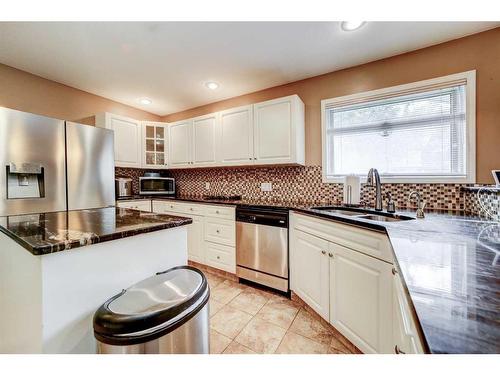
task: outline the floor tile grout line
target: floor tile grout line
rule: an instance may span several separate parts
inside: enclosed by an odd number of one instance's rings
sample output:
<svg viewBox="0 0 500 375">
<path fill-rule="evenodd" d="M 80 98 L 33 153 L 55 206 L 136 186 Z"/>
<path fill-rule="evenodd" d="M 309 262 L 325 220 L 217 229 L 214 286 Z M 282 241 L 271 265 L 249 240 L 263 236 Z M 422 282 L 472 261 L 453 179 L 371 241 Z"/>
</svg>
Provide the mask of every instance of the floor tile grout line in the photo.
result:
<svg viewBox="0 0 500 375">
<path fill-rule="evenodd" d="M 234 288 L 240 291 L 228 301 L 224 303 L 215 299 L 213 300 L 223 306 L 213 315 L 217 315 L 222 308 L 226 306 L 251 316 L 250 320 L 239 330 L 234 338 L 229 337 L 213 328 L 214 331 L 231 341 L 229 343 L 220 354 L 223 354 L 231 344 L 235 343 L 253 352 L 256 352 L 247 346 L 237 341 L 236 339 L 247 326 L 256 318 L 264 321 L 269 324 L 285 330 L 285 332 L 275 350 L 271 354 L 275 354 L 283 342 L 284 339 L 288 333 L 292 333 L 312 342 L 327 348 L 327 354 L 340 354 L 338 353 L 331 353 L 333 340 L 336 339 L 334 332 L 329 330 L 331 337 L 329 344 L 318 341 L 301 333 L 295 332 L 291 329 L 302 309 L 306 313 L 310 314 L 307 309 L 300 305 L 295 308 L 297 308 L 294 317 L 289 325 L 286 329 L 273 322 L 268 321 L 257 316 L 267 305 L 280 296 L 266 291 L 261 291 L 265 294 L 262 294 L 260 289 L 244 285 L 242 289 Z M 237 297 L 246 292 L 247 291 L 262 296 L 268 300 L 254 313 L 250 313 L 236 307 L 230 306 L 230 303 L 234 301 Z M 232 283 L 241 284 L 232 280 L 217 276 L 224 280 L 213 287 L 214 290 L 220 286 L 226 281 Z M 342 346 L 352 355 L 352 351 L 337 339 Z"/>
</svg>

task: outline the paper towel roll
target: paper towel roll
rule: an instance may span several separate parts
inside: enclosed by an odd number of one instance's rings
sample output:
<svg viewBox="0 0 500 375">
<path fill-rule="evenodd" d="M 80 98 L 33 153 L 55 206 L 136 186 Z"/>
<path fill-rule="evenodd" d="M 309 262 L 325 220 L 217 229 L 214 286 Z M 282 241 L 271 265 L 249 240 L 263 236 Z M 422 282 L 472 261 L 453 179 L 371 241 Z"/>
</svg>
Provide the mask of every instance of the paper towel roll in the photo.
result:
<svg viewBox="0 0 500 375">
<path fill-rule="evenodd" d="M 343 204 L 350 204 L 359 205 L 360 201 L 360 190 L 361 186 L 360 181 L 360 177 L 356 175 L 349 175 L 344 177 L 344 185 Z"/>
</svg>

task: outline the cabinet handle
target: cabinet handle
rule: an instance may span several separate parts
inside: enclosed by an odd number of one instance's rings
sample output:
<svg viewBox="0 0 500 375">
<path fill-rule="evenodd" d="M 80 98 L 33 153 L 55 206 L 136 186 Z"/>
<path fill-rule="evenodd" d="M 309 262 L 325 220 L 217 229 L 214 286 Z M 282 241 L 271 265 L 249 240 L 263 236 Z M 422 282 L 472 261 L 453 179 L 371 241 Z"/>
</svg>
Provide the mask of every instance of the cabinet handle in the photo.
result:
<svg viewBox="0 0 500 375">
<path fill-rule="evenodd" d="M 219 228 L 218 230 L 217 228 L 216 233 L 219 234 L 220 232 Z"/>
<path fill-rule="evenodd" d="M 398 348 L 398 345 L 395 345 L 395 349 L 394 349 L 396 354 L 406 354 L 406 353 Z"/>
<path fill-rule="evenodd" d="M 394 275 L 398 274 L 398 272 L 393 266 L 392 270 L 392 274 Z"/>
<path fill-rule="evenodd" d="M 216 210 L 216 214 L 219 214 L 219 210 Z"/>
<path fill-rule="evenodd" d="M 255 158 L 254 156 L 254 160 L 257 160 L 256 156 Z"/>
<path fill-rule="evenodd" d="M 190 211 L 193 211 L 193 208 L 190 208 Z"/>
<path fill-rule="evenodd" d="M 220 260 L 220 256 L 216 256 L 218 257 L 216 258 Z"/>
<path fill-rule="evenodd" d="M 252 160 L 252 158 L 249 158 L 249 160 Z"/>
<path fill-rule="evenodd" d="M 333 258 L 333 253 L 329 253 L 329 255 L 328 253 L 329 257 Z"/>
<path fill-rule="evenodd" d="M 326 253 L 326 251 L 322 250 L 321 252 L 324 256 Z"/>
</svg>

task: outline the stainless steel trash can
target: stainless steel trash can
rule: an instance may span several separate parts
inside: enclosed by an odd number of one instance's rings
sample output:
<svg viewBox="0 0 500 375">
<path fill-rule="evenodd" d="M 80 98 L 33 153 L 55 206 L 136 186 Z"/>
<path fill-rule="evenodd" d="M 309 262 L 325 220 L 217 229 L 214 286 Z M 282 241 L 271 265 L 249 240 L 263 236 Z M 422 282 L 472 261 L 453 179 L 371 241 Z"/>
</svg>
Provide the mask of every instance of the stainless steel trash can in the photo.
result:
<svg viewBox="0 0 500 375">
<path fill-rule="evenodd" d="M 145 353 L 200 354 L 209 353 L 209 287 L 205 276 L 198 269 L 188 266 L 180 266 L 161 272 L 130 287 L 106 301 L 96 312 L 93 319 L 94 335 L 98 342 L 98 353 L 107 354 L 138 354 Z"/>
</svg>

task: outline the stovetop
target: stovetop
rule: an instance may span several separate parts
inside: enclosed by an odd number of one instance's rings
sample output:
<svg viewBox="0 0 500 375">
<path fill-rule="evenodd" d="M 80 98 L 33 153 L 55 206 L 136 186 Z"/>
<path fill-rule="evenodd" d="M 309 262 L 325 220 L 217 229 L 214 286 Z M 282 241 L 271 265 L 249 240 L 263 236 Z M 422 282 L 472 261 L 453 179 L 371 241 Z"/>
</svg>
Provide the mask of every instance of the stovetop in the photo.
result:
<svg viewBox="0 0 500 375">
<path fill-rule="evenodd" d="M 204 195 L 203 198 L 205 200 L 214 200 L 233 201 L 239 201 L 243 198 L 242 197 L 241 195 L 226 195 L 228 196 L 222 195 Z"/>
</svg>

